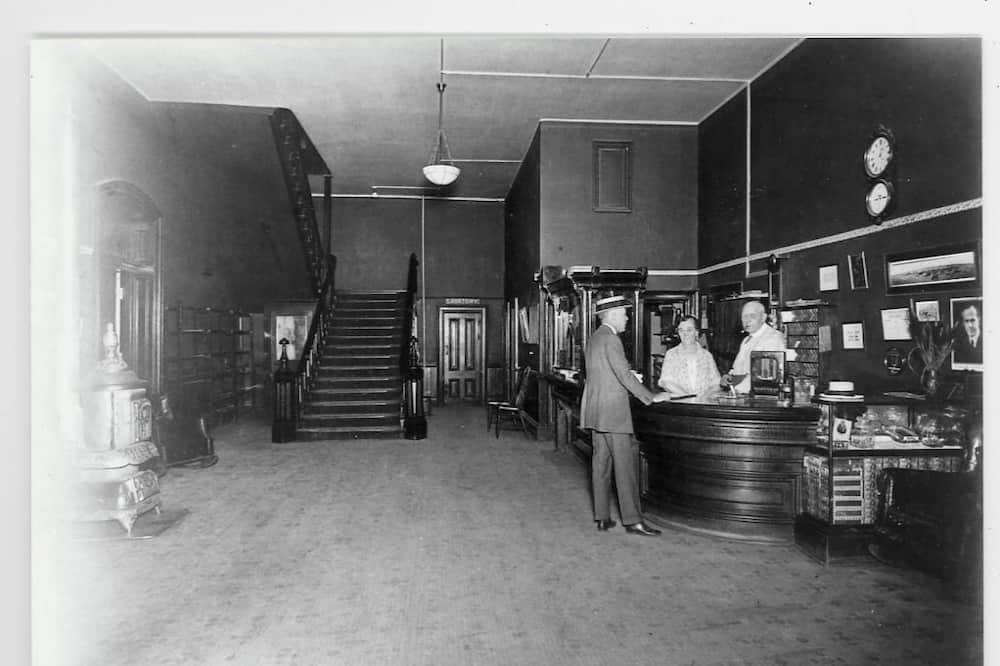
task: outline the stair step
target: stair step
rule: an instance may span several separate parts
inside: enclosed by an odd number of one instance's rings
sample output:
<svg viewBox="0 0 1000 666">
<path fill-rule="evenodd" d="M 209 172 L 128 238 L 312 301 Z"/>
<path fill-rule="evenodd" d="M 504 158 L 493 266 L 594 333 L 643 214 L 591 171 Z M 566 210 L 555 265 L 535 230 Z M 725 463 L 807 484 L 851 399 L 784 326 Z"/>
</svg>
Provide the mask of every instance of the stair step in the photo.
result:
<svg viewBox="0 0 1000 666">
<path fill-rule="evenodd" d="M 313 390 L 342 388 L 346 389 L 365 390 L 376 388 L 399 388 L 401 384 L 401 379 L 392 377 L 349 377 L 345 378 L 335 378 L 317 379 Z"/>
<path fill-rule="evenodd" d="M 321 400 L 319 401 L 310 401 L 305 409 L 309 415 L 328 414 L 346 415 L 351 414 L 394 414 L 398 419 L 400 406 L 400 401 L 370 401 L 348 400 L 339 401 L 331 400 Z"/>
<path fill-rule="evenodd" d="M 384 412 L 380 414 L 372 412 L 338 413 L 334 414 L 328 413 L 308 414 L 302 415 L 302 423 L 306 426 L 312 428 L 342 428 L 358 426 L 363 428 L 374 425 L 399 425 L 399 409 L 394 412 Z"/>
<path fill-rule="evenodd" d="M 362 364 L 348 365 L 349 357 L 344 357 L 344 364 L 333 363 L 331 358 L 325 359 L 324 364 L 318 368 L 316 376 L 320 378 L 337 378 L 353 376 L 366 377 L 394 377 L 400 375 L 398 362 L 390 365 L 366 365 Z"/>
<path fill-rule="evenodd" d="M 397 426 L 393 428 L 382 427 L 334 429 L 299 427 L 297 430 L 296 439 L 302 441 L 348 440 L 367 439 L 401 439 L 404 435 L 401 427 Z"/>
<path fill-rule="evenodd" d="M 402 391 L 402 387 L 399 384 L 391 387 L 373 386 L 342 388 L 314 388 L 311 392 L 311 396 L 318 398 L 323 397 L 345 395 L 359 398 L 366 395 L 376 395 L 388 398 L 388 396 L 394 396 L 398 399 Z"/>
<path fill-rule="evenodd" d="M 372 355 L 379 354 L 395 356 L 400 350 L 400 344 L 394 344 L 374 345 L 358 342 L 356 343 L 346 343 L 326 344 L 321 348 L 324 354 L 355 354 Z"/>
</svg>

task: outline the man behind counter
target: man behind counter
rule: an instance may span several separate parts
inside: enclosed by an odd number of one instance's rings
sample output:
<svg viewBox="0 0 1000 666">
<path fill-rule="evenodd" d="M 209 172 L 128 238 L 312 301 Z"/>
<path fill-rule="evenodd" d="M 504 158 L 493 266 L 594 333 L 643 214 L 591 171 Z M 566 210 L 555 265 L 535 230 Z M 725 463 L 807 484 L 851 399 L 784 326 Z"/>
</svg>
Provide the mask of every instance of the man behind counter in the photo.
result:
<svg viewBox="0 0 1000 666">
<path fill-rule="evenodd" d="M 721 386 L 732 387 L 739 393 L 749 393 L 751 388 L 750 369 L 751 351 L 785 351 L 785 342 L 783 334 L 766 323 L 765 309 L 762 303 L 758 301 L 749 301 L 742 308 L 741 319 L 744 329 L 748 334 L 743 340 L 731 370 L 721 377 Z"/>
<path fill-rule="evenodd" d="M 641 515 L 639 491 L 635 470 L 635 448 L 632 438 L 634 432 L 629 397 L 629 392 L 646 405 L 669 400 L 669 393 L 653 393 L 642 385 L 630 368 L 619 334 L 626 329 L 628 300 L 621 296 L 612 296 L 595 301 L 595 311 L 602 322 L 588 340 L 585 351 L 586 382 L 581 402 L 581 428 L 592 430 L 592 475 L 595 521 L 599 530 L 606 531 L 617 524 L 610 518 L 610 489 L 612 471 L 615 477 L 621 519 L 628 533 L 646 536 L 657 536 L 661 531 L 643 524 Z"/>
</svg>

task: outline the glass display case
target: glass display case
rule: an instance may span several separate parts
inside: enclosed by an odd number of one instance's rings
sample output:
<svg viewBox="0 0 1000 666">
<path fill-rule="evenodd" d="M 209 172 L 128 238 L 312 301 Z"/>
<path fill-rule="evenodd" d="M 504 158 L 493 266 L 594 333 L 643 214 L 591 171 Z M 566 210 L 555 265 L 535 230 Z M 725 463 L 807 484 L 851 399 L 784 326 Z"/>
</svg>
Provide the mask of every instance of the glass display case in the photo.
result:
<svg viewBox="0 0 1000 666">
<path fill-rule="evenodd" d="M 882 470 L 892 468 L 957 472 L 967 467 L 964 428 L 965 411 L 960 407 L 880 396 L 822 397 L 815 399 L 821 411 L 816 430 L 816 441 L 804 450 L 799 516 L 795 526 L 796 543 L 806 552 L 825 564 L 837 558 L 868 554 L 878 507 L 877 477 Z"/>
</svg>

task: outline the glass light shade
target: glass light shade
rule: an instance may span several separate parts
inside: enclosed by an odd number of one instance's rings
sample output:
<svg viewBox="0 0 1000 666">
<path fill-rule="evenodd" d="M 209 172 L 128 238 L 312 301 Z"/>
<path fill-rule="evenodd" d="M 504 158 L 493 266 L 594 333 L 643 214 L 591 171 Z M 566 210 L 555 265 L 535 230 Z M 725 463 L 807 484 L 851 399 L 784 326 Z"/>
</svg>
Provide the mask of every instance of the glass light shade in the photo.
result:
<svg viewBox="0 0 1000 666">
<path fill-rule="evenodd" d="M 459 168 L 451 165 L 439 163 L 429 164 L 423 167 L 423 173 L 427 180 L 436 185 L 442 186 L 451 184 L 456 180 L 460 172 Z"/>
</svg>

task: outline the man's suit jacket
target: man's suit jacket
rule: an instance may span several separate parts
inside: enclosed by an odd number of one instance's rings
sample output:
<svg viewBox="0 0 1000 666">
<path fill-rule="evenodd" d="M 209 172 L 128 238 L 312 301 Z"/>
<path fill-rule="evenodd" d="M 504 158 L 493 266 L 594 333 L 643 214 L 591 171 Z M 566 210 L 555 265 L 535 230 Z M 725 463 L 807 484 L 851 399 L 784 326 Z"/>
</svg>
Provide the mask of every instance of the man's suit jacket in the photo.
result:
<svg viewBox="0 0 1000 666">
<path fill-rule="evenodd" d="M 632 372 L 619 337 L 610 327 L 602 324 L 588 340 L 585 352 L 586 381 L 581 404 L 581 427 L 606 432 L 633 434 L 633 426 L 629 398 L 629 392 L 645 404 L 651 404 L 653 393 L 642 385 Z"/>
<path fill-rule="evenodd" d="M 979 336 L 975 347 L 972 346 L 968 337 L 963 333 L 957 337 L 953 348 L 954 352 L 954 361 L 960 363 L 983 364 L 983 340 L 982 335 Z"/>
</svg>

